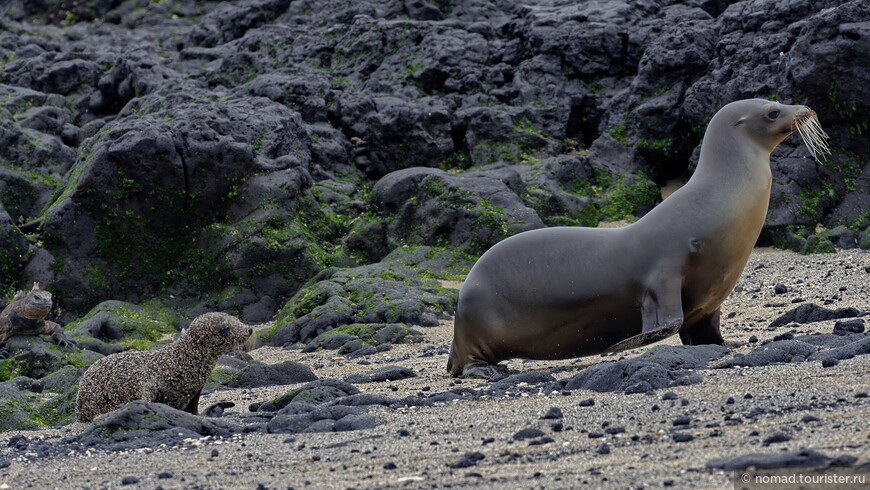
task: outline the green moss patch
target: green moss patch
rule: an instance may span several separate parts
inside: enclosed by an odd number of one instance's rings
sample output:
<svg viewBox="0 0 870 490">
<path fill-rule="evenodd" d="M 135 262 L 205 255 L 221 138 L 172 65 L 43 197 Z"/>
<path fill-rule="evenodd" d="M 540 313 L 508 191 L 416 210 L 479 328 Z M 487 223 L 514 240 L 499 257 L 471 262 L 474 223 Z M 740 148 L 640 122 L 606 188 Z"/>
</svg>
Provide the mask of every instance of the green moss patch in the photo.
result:
<svg viewBox="0 0 870 490">
<path fill-rule="evenodd" d="M 181 325 L 181 318 L 159 301 L 153 300 L 139 305 L 117 301 L 107 301 L 99 304 L 80 319 L 67 325 L 65 329 L 74 340 L 81 341 L 94 340 L 113 343 L 125 348 L 148 350 L 161 342 L 164 337 L 177 333 Z"/>
</svg>

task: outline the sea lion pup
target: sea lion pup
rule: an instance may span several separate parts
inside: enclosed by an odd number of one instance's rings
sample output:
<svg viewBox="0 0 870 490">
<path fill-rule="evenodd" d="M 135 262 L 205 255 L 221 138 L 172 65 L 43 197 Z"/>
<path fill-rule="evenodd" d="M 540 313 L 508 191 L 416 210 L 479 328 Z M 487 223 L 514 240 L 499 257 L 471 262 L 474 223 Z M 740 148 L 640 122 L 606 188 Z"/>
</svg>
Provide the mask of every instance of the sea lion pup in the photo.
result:
<svg viewBox="0 0 870 490">
<path fill-rule="evenodd" d="M 789 135 L 799 130 L 813 155 L 828 153 L 824 134 L 813 111 L 804 106 L 791 106 L 760 99 L 735 101 L 720 109 L 710 122 L 704 136 L 699 163 L 689 182 L 636 222 L 623 228 L 552 227 L 524 232 L 508 238 L 489 249 L 472 268 L 459 293 L 453 342 L 446 369 L 453 376 L 479 376 L 496 379 L 506 371 L 496 363 L 512 358 L 562 359 L 637 348 L 679 333 L 684 344 L 723 344 L 719 326 L 720 305 L 735 285 L 764 224 L 771 189 L 770 152 Z"/>
<path fill-rule="evenodd" d="M 89 422 L 99 415 L 116 409 L 120 405 L 136 400 L 143 400 L 163 403 L 193 414 L 197 414 L 201 390 L 220 356 L 228 352 L 234 347 L 245 342 L 253 334 L 253 329 L 232 316 L 224 313 L 206 313 L 196 318 L 173 343 L 153 351 L 127 351 L 110 355 L 98 360 L 87 369 L 81 378 L 76 403 L 77 422 Z"/>
<path fill-rule="evenodd" d="M 12 300 L 0 313 L 0 343 L 5 342 L 8 338 L 18 335 L 40 335 L 51 334 L 54 342 L 63 347 L 72 347 L 76 343 L 67 337 L 58 323 L 45 320 L 52 307 L 52 294 L 48 291 L 40 289 L 39 283 L 35 282 L 30 292 L 18 291 Z M 0 349 L 0 360 L 8 357 L 9 353 L 6 349 Z"/>
</svg>

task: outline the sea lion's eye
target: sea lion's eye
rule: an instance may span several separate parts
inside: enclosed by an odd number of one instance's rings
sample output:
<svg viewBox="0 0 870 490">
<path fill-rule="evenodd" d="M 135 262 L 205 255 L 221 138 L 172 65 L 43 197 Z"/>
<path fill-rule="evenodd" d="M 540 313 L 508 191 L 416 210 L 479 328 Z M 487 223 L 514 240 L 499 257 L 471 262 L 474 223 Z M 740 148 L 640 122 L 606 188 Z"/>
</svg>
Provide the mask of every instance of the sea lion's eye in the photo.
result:
<svg viewBox="0 0 870 490">
<path fill-rule="evenodd" d="M 769 120 L 770 119 L 772 120 L 775 119 L 779 116 L 780 112 L 779 110 L 773 110 L 768 113 Z"/>
</svg>

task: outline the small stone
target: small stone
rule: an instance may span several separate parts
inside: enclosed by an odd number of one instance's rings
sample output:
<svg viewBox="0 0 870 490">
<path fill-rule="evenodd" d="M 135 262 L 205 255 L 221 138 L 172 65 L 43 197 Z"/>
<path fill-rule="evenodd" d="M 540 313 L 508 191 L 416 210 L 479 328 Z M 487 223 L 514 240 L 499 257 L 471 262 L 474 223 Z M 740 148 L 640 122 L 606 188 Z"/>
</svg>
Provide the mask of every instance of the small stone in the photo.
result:
<svg viewBox="0 0 870 490">
<path fill-rule="evenodd" d="M 768 446 L 772 444 L 790 441 L 791 437 L 783 433 L 778 433 L 766 438 L 763 442 L 762 446 Z"/>
<path fill-rule="evenodd" d="M 609 444 L 605 443 L 601 443 L 596 449 L 596 453 L 598 454 L 605 455 L 611 453 Z"/>
<path fill-rule="evenodd" d="M 139 483 L 139 478 L 138 478 L 134 476 L 125 476 L 121 481 L 121 485 L 129 485 Z"/>
<path fill-rule="evenodd" d="M 512 440 L 520 440 L 539 437 L 543 436 L 544 432 L 539 429 L 533 428 L 527 428 L 519 431 L 512 436 Z"/>
<path fill-rule="evenodd" d="M 818 417 L 811 415 L 804 415 L 806 416 L 802 417 L 801 421 L 805 423 L 821 421 Z"/>
<path fill-rule="evenodd" d="M 691 421 L 691 417 L 683 415 L 685 416 L 682 416 L 678 417 L 673 421 L 673 425 L 676 426 L 689 425 Z"/>
<path fill-rule="evenodd" d="M 554 432 L 561 432 L 564 428 L 562 423 L 561 422 L 557 422 L 550 425 L 551 429 Z"/>
<path fill-rule="evenodd" d="M 735 400 L 733 396 L 729 396 L 726 400 L 725 404 L 734 404 L 735 402 Z"/>
<path fill-rule="evenodd" d="M 824 359 L 821 364 L 823 368 L 828 368 L 836 366 L 839 364 L 839 360 L 828 358 L 829 359 Z"/>
<path fill-rule="evenodd" d="M 468 452 L 461 458 L 455 463 L 449 466 L 453 468 L 465 468 L 473 466 L 477 464 L 477 462 L 485 458 L 485 455 L 479 452 Z"/>
<path fill-rule="evenodd" d="M 683 432 L 677 432 L 672 435 L 672 440 L 678 443 L 689 442 L 694 440 L 694 436 L 690 434 Z"/>
<path fill-rule="evenodd" d="M 563 419 L 563 414 L 560 408 L 556 407 L 550 407 L 546 414 L 541 417 L 541 419 Z"/>
<path fill-rule="evenodd" d="M 591 432 L 589 433 L 588 434 L 588 438 L 592 439 L 604 437 L 604 434 L 599 432 Z"/>
<path fill-rule="evenodd" d="M 759 339 L 758 338 L 756 335 L 753 335 L 749 337 L 748 342 L 751 343 L 757 343 Z"/>
<path fill-rule="evenodd" d="M 214 458 L 218 456 L 219 455 L 219 451 L 217 449 L 213 449 L 211 452 L 211 457 Z"/>
<path fill-rule="evenodd" d="M 407 437 L 411 435 L 412 434 L 408 431 L 404 429 L 401 429 L 397 432 L 400 437 Z"/>
<path fill-rule="evenodd" d="M 389 470 L 393 470 L 397 468 L 396 464 L 392 462 L 388 462 L 383 465 L 383 467 L 384 469 Z"/>
<path fill-rule="evenodd" d="M 532 441 L 530 441 L 529 446 L 542 445 L 550 443 L 555 442 L 555 440 L 548 436 L 546 436 L 539 439 L 536 439 Z"/>
<path fill-rule="evenodd" d="M 787 286 L 784 286 L 786 285 L 779 283 L 781 284 L 776 284 L 773 289 L 775 294 L 783 294 L 787 292 L 788 290 Z"/>
<path fill-rule="evenodd" d="M 677 395 L 673 392 L 667 391 L 669 392 L 664 393 L 662 397 L 662 400 L 672 400 L 677 398 Z"/>
<path fill-rule="evenodd" d="M 801 303 L 805 301 L 805 299 L 801 297 L 796 297 L 791 300 L 791 303 Z"/>
<path fill-rule="evenodd" d="M 593 399 L 591 398 L 587 398 L 589 399 L 581 400 L 578 405 L 582 407 L 586 407 L 593 406 L 595 403 Z"/>
</svg>

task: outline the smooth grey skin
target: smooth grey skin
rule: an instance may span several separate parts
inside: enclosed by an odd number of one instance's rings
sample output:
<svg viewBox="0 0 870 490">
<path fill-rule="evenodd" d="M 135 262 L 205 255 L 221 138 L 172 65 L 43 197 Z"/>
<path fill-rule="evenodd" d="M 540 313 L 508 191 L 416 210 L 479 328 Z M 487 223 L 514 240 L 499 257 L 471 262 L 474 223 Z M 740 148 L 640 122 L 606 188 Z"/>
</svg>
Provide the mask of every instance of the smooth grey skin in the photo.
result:
<svg viewBox="0 0 870 490">
<path fill-rule="evenodd" d="M 724 344 L 719 325 L 721 304 L 735 286 L 764 224 L 771 189 L 770 152 L 796 129 L 796 123 L 814 112 L 806 107 L 784 105 L 761 99 L 735 101 L 720 109 L 709 123 L 704 138 L 698 167 L 689 182 L 636 222 L 623 228 L 554 227 L 524 232 L 508 238 L 489 249 L 472 268 L 459 293 L 453 343 L 446 368 L 452 376 L 479 376 L 497 380 L 506 370 L 498 362 L 513 358 L 542 359 L 564 359 L 629 349 L 651 344 L 678 333 L 684 345 Z"/>
</svg>

